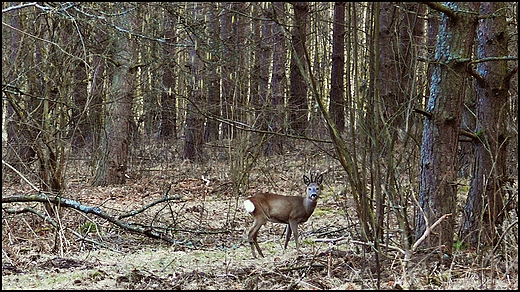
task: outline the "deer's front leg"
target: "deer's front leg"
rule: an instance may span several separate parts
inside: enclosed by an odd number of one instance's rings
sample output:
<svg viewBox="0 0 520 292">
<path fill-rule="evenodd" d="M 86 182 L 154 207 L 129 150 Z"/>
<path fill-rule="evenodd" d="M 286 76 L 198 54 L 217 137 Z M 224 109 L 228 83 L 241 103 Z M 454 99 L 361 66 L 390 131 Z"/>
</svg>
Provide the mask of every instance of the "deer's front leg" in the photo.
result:
<svg viewBox="0 0 520 292">
<path fill-rule="evenodd" d="M 296 221 L 290 221 L 289 224 L 290 227 L 288 231 L 288 235 L 290 238 L 290 230 L 292 229 L 296 245 L 296 249 L 299 250 L 299 245 L 298 236 L 299 238 L 298 229 L 298 222 Z M 287 242 L 286 240 L 286 244 L 287 246 Z"/>
</svg>

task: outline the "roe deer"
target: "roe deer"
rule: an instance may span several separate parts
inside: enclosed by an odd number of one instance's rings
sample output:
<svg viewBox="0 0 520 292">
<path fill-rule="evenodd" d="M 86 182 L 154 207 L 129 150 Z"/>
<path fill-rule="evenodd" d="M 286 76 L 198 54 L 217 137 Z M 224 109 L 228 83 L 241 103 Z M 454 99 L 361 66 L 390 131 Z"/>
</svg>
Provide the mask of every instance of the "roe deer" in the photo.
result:
<svg viewBox="0 0 520 292">
<path fill-rule="evenodd" d="M 254 222 L 248 233 L 248 241 L 251 247 L 253 257 L 256 259 L 255 246 L 260 256 L 264 256 L 258 244 L 257 239 L 259 229 L 268 221 L 275 223 L 283 223 L 287 224 L 284 248 L 286 250 L 291 234 L 291 229 L 294 236 L 297 250 L 299 250 L 298 233 L 298 224 L 301 222 L 306 222 L 313 212 L 316 206 L 318 197 L 320 193 L 320 186 L 322 182 L 323 175 L 317 173 L 313 178 L 312 171 L 309 177 L 303 175 L 303 181 L 307 187 L 306 196 L 286 196 L 270 193 L 260 193 L 248 198 L 244 202 L 244 206 L 247 212 L 251 214 L 254 218 Z"/>
</svg>

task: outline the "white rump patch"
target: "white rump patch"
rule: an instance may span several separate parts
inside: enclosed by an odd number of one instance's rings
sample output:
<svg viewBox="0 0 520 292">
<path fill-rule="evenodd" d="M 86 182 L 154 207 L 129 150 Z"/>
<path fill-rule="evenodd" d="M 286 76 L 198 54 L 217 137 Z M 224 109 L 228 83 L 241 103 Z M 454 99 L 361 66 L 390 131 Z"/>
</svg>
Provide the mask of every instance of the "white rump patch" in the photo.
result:
<svg viewBox="0 0 520 292">
<path fill-rule="evenodd" d="M 244 201 L 244 208 L 245 208 L 247 212 L 252 213 L 255 209 L 255 207 L 253 203 L 252 203 L 249 199 Z"/>
</svg>

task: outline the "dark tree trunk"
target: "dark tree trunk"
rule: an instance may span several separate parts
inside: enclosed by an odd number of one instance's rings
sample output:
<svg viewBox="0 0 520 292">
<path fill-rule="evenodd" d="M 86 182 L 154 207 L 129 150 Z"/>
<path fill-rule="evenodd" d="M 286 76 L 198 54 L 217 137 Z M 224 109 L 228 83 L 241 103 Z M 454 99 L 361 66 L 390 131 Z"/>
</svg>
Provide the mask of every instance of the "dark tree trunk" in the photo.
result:
<svg viewBox="0 0 520 292">
<path fill-rule="evenodd" d="M 272 62 L 272 58 L 273 36 L 272 38 L 273 27 L 272 14 L 269 8 L 265 9 L 257 6 L 259 10 L 264 12 L 257 16 L 263 20 L 254 21 L 253 26 L 253 31 L 255 47 L 255 56 L 251 82 L 252 86 L 251 91 L 252 102 L 255 109 L 255 126 L 263 131 L 269 131 L 273 111 L 268 93 L 269 77 L 269 73 Z M 263 132 L 253 136 L 257 145 L 261 143 L 264 148 L 264 154 L 268 154 L 271 152 L 270 147 L 270 141 L 272 136 Z"/>
<path fill-rule="evenodd" d="M 91 148 L 91 167 L 96 170 L 99 161 L 103 161 L 104 151 L 102 135 L 104 136 L 102 129 L 104 128 L 103 123 L 103 104 L 104 96 L 106 96 L 106 90 L 103 81 L 106 78 L 105 73 L 105 62 L 100 56 L 93 56 L 93 71 L 91 88 L 92 102 L 91 106 L 89 108 L 89 121 L 91 125 L 91 141 L 89 141 Z"/>
<path fill-rule="evenodd" d="M 230 3 L 222 3 L 223 7 L 223 11 L 220 20 L 220 30 L 222 42 L 222 51 L 221 74 L 221 86 L 222 92 L 221 103 L 222 118 L 227 120 L 232 119 L 233 84 L 232 76 L 233 72 L 233 60 L 234 50 L 232 34 L 232 21 L 233 15 Z M 228 123 L 222 123 L 222 138 L 226 139 L 230 137 L 231 127 Z"/>
<path fill-rule="evenodd" d="M 208 3 L 209 18 L 208 21 L 208 37 L 209 59 L 207 66 L 207 70 L 206 79 L 208 84 L 207 87 L 207 101 L 208 111 L 212 118 L 207 119 L 206 124 L 204 137 L 205 141 L 213 141 L 219 139 L 219 124 L 216 118 L 220 116 L 220 76 L 218 75 L 218 71 L 220 39 L 219 23 L 217 7 L 217 2 Z"/>
<path fill-rule="evenodd" d="M 197 51 L 200 46 L 198 43 L 200 41 L 196 35 L 192 34 L 191 39 L 194 41 L 190 51 L 190 59 L 189 66 L 191 70 L 190 82 L 189 86 L 191 90 L 189 95 L 186 116 L 186 125 L 184 145 L 183 156 L 193 162 L 200 162 L 204 160 L 203 153 L 203 148 L 204 120 L 202 115 L 197 108 L 204 104 L 204 99 L 202 95 L 203 67 L 200 59 L 201 53 Z M 193 3 L 192 14 L 194 19 L 198 19 L 202 14 L 202 7 L 197 3 Z"/>
<path fill-rule="evenodd" d="M 249 69 L 248 50 L 245 50 L 247 43 L 246 36 L 250 35 L 249 27 L 246 23 L 247 6 L 245 2 L 233 2 L 232 9 L 234 12 L 232 27 L 233 47 L 233 58 L 234 62 L 233 67 L 233 83 L 234 87 L 233 110 L 233 120 L 241 122 L 248 122 L 247 119 L 248 97 L 249 77 L 250 74 Z"/>
<path fill-rule="evenodd" d="M 379 34 L 379 43 L 380 47 L 379 54 L 379 62 L 380 60 L 379 72 L 375 72 L 379 75 L 380 94 L 386 121 L 390 121 L 392 125 L 396 125 L 396 115 L 400 106 L 402 106 L 400 90 L 400 82 L 399 77 L 401 69 L 400 66 L 409 65 L 400 63 L 399 57 L 402 52 L 398 50 L 400 40 L 398 38 L 396 31 L 402 23 L 399 18 L 400 14 L 400 10 L 396 8 L 396 3 L 390 2 L 381 3 Z"/>
<path fill-rule="evenodd" d="M 287 86 L 286 66 L 285 65 L 287 60 L 286 55 L 286 47 L 284 33 L 284 28 L 279 24 L 274 24 L 273 29 L 273 64 L 270 88 L 271 88 L 271 94 L 270 98 L 271 108 L 270 116 L 271 118 L 269 126 L 273 132 L 281 133 L 285 131 L 284 125 L 285 115 L 285 110 L 284 106 Z M 281 154 L 283 153 L 283 140 L 281 136 L 275 135 L 269 139 L 267 147 L 267 152 Z M 282 18 L 285 14 L 285 4 L 282 2 L 273 2 L 273 21 L 284 24 Z"/>
<path fill-rule="evenodd" d="M 126 34 L 120 33 L 115 36 L 113 61 L 115 65 L 111 78 L 111 83 L 108 95 L 108 100 L 106 108 L 106 115 L 104 121 L 104 130 L 101 136 L 101 155 L 97 164 L 96 173 L 93 181 L 93 185 L 103 185 L 124 184 L 126 180 L 126 173 L 128 165 L 128 158 L 130 142 L 130 129 L 132 121 L 132 105 L 134 97 L 135 77 L 136 70 L 133 66 L 133 51 L 131 43 Z M 132 23 L 128 15 L 124 14 L 120 22 L 127 26 Z"/>
<path fill-rule="evenodd" d="M 344 86 L 345 48 L 344 44 L 345 34 L 345 2 L 335 2 L 334 7 L 333 39 L 332 63 L 331 78 L 331 85 L 330 98 L 329 111 L 332 119 L 335 124 L 338 131 L 343 132 L 345 128 L 345 107 Z"/>
<path fill-rule="evenodd" d="M 308 71 L 306 59 L 304 54 L 305 50 L 309 5 L 307 2 L 293 2 L 294 14 L 294 26 L 292 29 L 292 48 L 290 68 L 290 81 L 289 110 L 290 126 L 292 131 L 298 135 L 303 135 L 308 126 L 308 116 L 307 85 L 302 71 Z"/>
<path fill-rule="evenodd" d="M 270 65 L 272 63 L 273 39 L 273 21 L 269 20 L 270 14 L 263 16 L 267 19 L 262 21 L 261 34 L 259 45 L 260 50 L 258 56 L 260 56 L 258 66 L 259 73 L 258 77 L 259 110 L 259 114 L 257 117 L 261 123 L 259 127 L 263 130 L 268 130 L 271 117 L 272 109 L 270 100 L 268 96 L 268 88 Z"/>
<path fill-rule="evenodd" d="M 430 95 L 426 110 L 430 115 L 425 117 L 421 151 L 419 203 L 421 210 L 417 213 L 416 222 L 416 240 L 421 237 L 428 226 L 446 214 L 452 214 L 449 218 L 443 221 L 436 231 L 430 235 L 425 242 L 428 247 L 440 248 L 441 261 L 444 254 L 451 256 L 452 250 L 456 212 L 456 168 L 458 160 L 458 150 L 459 128 L 464 97 L 463 84 L 466 73 L 466 66 L 472 52 L 476 26 L 476 14 L 478 10 L 479 3 L 454 3 L 450 2 L 445 7 L 456 13 L 449 14 L 443 13 L 441 20 L 435 56 Z"/>
<path fill-rule="evenodd" d="M 87 75 L 85 66 L 83 62 L 76 62 L 76 66 L 74 70 L 74 86 L 72 94 L 72 99 L 73 103 L 71 121 L 71 129 L 68 135 L 72 138 L 72 144 L 71 146 L 74 151 L 82 148 L 87 145 L 87 141 L 91 140 L 89 137 L 92 132 L 90 128 L 85 110 L 87 107 L 88 90 L 87 92 Z"/>
<path fill-rule="evenodd" d="M 188 108 L 186 116 L 186 123 L 185 138 L 183 152 L 184 158 L 194 162 L 200 162 L 204 160 L 203 153 L 203 142 L 204 120 L 199 112 L 195 108 L 193 102 L 197 103 L 197 101 L 203 101 L 200 91 L 196 90 L 189 96 L 192 102 L 188 103 Z"/>
<path fill-rule="evenodd" d="M 167 14 L 164 19 L 164 33 L 166 44 L 163 44 L 163 56 L 166 64 L 164 68 L 162 79 L 162 89 L 160 97 L 161 102 L 160 119 L 161 119 L 160 128 L 160 138 L 177 138 L 177 117 L 176 96 L 175 94 L 176 86 L 174 74 L 174 65 L 175 51 L 172 45 L 176 43 L 175 24 L 176 26 L 176 16 Z"/>
<path fill-rule="evenodd" d="M 474 165 L 471 184 L 464 210 L 462 221 L 462 232 L 461 237 L 468 245 L 477 247 L 481 244 L 494 244 L 500 234 L 497 229 L 503 221 L 504 215 L 504 179 L 507 175 L 506 168 L 506 154 L 508 133 L 506 124 L 509 84 L 506 60 L 477 63 L 474 74 L 476 78 L 476 124 L 474 132 L 477 138 L 473 141 L 475 150 Z M 480 15 L 495 15 L 495 17 L 481 20 L 478 27 L 477 59 L 492 57 L 508 56 L 508 49 L 507 25 L 505 13 L 506 4 L 502 2 L 482 2 L 480 9 Z"/>
<path fill-rule="evenodd" d="M 125 40 L 119 39 L 116 46 L 118 53 L 116 57 L 122 62 L 116 68 L 112 77 L 112 83 L 110 89 L 105 122 L 107 137 L 106 162 L 107 160 L 106 171 L 106 184 L 110 185 L 115 184 L 124 184 L 126 180 L 125 176 L 127 168 L 130 139 L 130 132 L 132 113 L 133 91 L 135 74 L 130 69 L 130 53 L 128 45 Z"/>
<path fill-rule="evenodd" d="M 262 40 L 266 41 L 266 34 L 263 30 L 265 20 L 259 20 L 265 17 L 262 13 L 263 10 L 262 3 L 254 2 L 256 3 L 252 3 L 252 13 L 253 19 L 251 20 L 252 32 L 252 48 L 253 52 L 252 57 L 252 63 L 250 77 L 251 82 L 250 85 L 250 103 L 254 110 L 254 125 L 256 128 L 260 128 L 262 111 L 262 95 L 265 95 L 265 90 L 259 88 L 264 86 L 263 82 L 264 82 L 262 75 L 262 67 L 266 67 L 266 64 L 263 60 L 264 56 L 262 55 L 266 48 L 263 48 Z M 269 66 L 268 62 L 267 66 Z"/>
<path fill-rule="evenodd" d="M 420 40 L 424 33 L 423 26 L 424 23 L 420 20 L 423 5 L 415 3 L 402 3 L 401 9 L 395 3 L 389 2 L 383 2 L 381 6 L 379 39 L 380 43 L 380 93 L 383 104 L 385 119 L 390 125 L 391 130 L 395 133 L 404 129 L 407 111 L 407 107 L 410 103 L 410 99 L 414 100 L 417 93 L 412 91 L 416 86 L 415 73 L 417 70 L 416 58 Z M 415 103 L 419 104 L 420 100 Z"/>
</svg>

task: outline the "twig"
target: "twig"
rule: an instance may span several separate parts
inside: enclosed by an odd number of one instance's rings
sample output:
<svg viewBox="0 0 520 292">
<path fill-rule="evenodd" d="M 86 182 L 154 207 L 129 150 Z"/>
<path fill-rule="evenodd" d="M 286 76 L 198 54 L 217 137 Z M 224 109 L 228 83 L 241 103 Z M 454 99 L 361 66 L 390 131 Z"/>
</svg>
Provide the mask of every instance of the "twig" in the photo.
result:
<svg viewBox="0 0 520 292">
<path fill-rule="evenodd" d="M 343 237 L 329 239 L 325 238 L 321 239 L 323 238 L 314 239 L 314 242 L 331 242 L 336 243 L 334 242 L 340 241 L 346 238 L 342 236 Z"/>
<path fill-rule="evenodd" d="M 371 247 L 374 247 L 374 245 L 373 243 L 369 243 L 355 240 L 351 240 L 350 243 L 363 245 Z M 385 245 L 385 247 L 391 249 L 396 250 L 404 255 L 406 252 L 402 249 L 396 246 L 392 245 Z"/>
<path fill-rule="evenodd" d="M 516 220 L 510 224 L 502 234 L 496 244 L 493 250 L 493 254 L 494 252 L 495 254 L 497 249 L 504 237 L 507 233 L 514 225 L 518 225 L 518 220 Z"/>
<path fill-rule="evenodd" d="M 307 269 L 310 267 L 311 268 L 322 268 L 326 267 L 322 264 L 313 264 L 309 265 L 306 265 L 294 267 L 280 268 L 276 269 L 281 272 L 282 272 L 298 270 Z"/>
<path fill-rule="evenodd" d="M 431 113 L 421 109 L 415 108 L 414 111 L 415 112 L 423 115 L 429 119 L 433 118 L 432 117 L 432 114 Z"/>
<path fill-rule="evenodd" d="M 18 174 L 21 178 L 29 184 L 35 191 L 40 192 L 40 190 L 29 181 L 25 176 L 12 166 L 9 163 L 5 162 L 2 158 L 2 164 L 6 165 L 8 167 Z"/>
<path fill-rule="evenodd" d="M 409 260 L 409 258 L 411 255 L 416 249 L 426 238 L 437 225 L 438 225 L 444 220 L 452 215 L 451 213 L 443 215 L 441 218 L 440 218 L 434 223 L 433 223 L 431 227 L 426 227 L 426 229 L 422 236 L 418 239 L 412 247 L 411 252 L 408 252 L 407 256 L 405 256 L 405 261 Z M 408 255 L 408 260 L 407 258 Z"/>
<path fill-rule="evenodd" d="M 152 202 L 150 204 L 146 205 L 141 208 L 137 210 L 132 211 L 118 216 L 118 219 L 120 219 L 136 215 L 155 205 L 166 201 L 175 200 L 180 200 L 181 198 L 181 196 L 176 196 L 170 197 L 166 196 L 162 198 Z"/>
<path fill-rule="evenodd" d="M 49 216 L 47 216 L 34 209 L 29 207 L 24 207 L 26 208 L 18 209 L 6 209 L 2 210 L 9 214 L 13 214 L 32 213 L 36 215 L 46 221 L 50 224 L 55 228 L 58 228 L 58 224 Z M 66 228 L 71 232 L 75 235 L 75 236 L 81 240 L 91 243 L 91 244 L 101 246 L 109 249 L 115 252 L 121 253 L 121 252 L 110 247 L 106 245 L 87 238 L 83 236 L 77 232 L 69 228 Z"/>
</svg>

